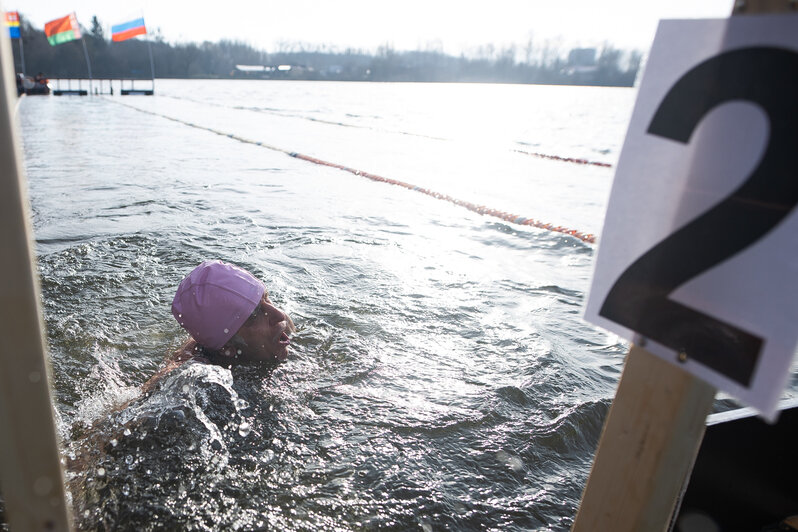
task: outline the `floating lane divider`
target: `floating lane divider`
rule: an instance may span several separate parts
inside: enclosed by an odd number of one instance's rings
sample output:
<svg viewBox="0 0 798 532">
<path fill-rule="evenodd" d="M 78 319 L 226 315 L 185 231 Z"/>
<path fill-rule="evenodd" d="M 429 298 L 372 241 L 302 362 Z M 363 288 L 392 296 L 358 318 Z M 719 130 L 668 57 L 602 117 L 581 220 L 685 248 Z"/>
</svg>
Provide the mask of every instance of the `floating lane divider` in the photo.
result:
<svg viewBox="0 0 798 532">
<path fill-rule="evenodd" d="M 257 112 L 275 115 L 280 117 L 300 119 L 319 123 L 337 126 L 400 134 L 403 135 L 430 139 L 442 141 L 448 140 L 446 138 L 402 131 L 379 130 L 381 129 L 368 126 L 335 121 L 279 111 L 274 109 L 250 107 L 238 106 L 229 106 L 212 102 L 205 102 L 195 99 L 187 97 L 166 95 L 165 98 L 171 98 L 177 100 L 187 101 L 201 105 L 205 105 L 228 109 Z"/>
<path fill-rule="evenodd" d="M 405 182 L 380 176 L 335 163 L 326 161 L 313 157 L 242 137 L 236 135 L 186 121 L 109 99 L 113 103 L 124 106 L 143 113 L 167 119 L 187 126 L 206 131 L 244 143 L 251 144 L 286 154 L 292 157 L 312 163 L 345 171 L 374 181 L 398 186 L 458 205 L 478 214 L 495 217 L 514 224 L 534 227 L 574 237 L 586 243 L 594 244 L 596 240 L 595 235 L 573 229 L 544 222 L 465 201 Z"/>
<path fill-rule="evenodd" d="M 395 185 L 428 195 L 432 197 L 452 203 L 482 215 L 492 216 L 514 224 L 531 226 L 572 236 L 587 243 L 595 243 L 595 236 L 591 234 L 586 234 L 574 229 L 541 222 L 537 220 L 506 212 L 451 197 L 447 195 L 401 181 L 380 176 L 294 152 L 288 154 L 293 157 L 317 164 L 343 170 L 374 181 Z"/>
<path fill-rule="evenodd" d="M 518 149 L 511 150 L 513 151 L 522 154 L 545 159 L 578 164 L 602 167 L 611 168 L 611 164 L 603 162 L 586 160 L 587 159 L 564 157 L 534 152 L 530 152 Z"/>
<path fill-rule="evenodd" d="M 361 125 L 333 121 L 296 114 L 285 113 L 272 109 L 267 109 L 237 106 L 232 107 L 225 105 L 212 102 L 205 102 L 195 99 L 183 96 L 163 96 L 163 97 L 192 102 L 201 105 L 207 105 L 221 108 L 239 110 L 259 112 L 273 114 L 281 117 L 294 118 L 332 125 L 345 127 L 365 129 L 418 137 L 442 141 L 450 140 L 443 137 L 433 136 L 402 131 L 381 130 L 373 127 Z M 613 166 L 608 163 L 588 160 L 581 158 L 566 157 L 535 152 L 531 152 L 519 149 L 512 149 L 513 152 L 535 157 L 556 161 L 610 168 Z"/>
</svg>

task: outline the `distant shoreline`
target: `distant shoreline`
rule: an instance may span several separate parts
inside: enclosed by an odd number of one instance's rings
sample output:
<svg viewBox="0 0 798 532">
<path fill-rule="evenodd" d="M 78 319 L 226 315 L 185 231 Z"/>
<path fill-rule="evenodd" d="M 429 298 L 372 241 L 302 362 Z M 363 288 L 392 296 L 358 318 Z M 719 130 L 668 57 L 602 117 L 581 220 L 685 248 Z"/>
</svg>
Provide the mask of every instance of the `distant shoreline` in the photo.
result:
<svg viewBox="0 0 798 532">
<path fill-rule="evenodd" d="M 629 85 L 607 85 L 586 83 L 528 82 L 496 81 L 437 80 L 433 81 L 427 80 L 381 80 L 359 79 L 330 79 L 308 78 L 269 78 L 247 77 L 213 77 L 209 76 L 201 77 L 182 77 L 167 76 L 163 77 L 156 77 L 154 81 L 164 80 L 213 81 L 303 81 L 349 83 L 382 83 L 455 84 L 489 84 L 520 85 L 561 86 L 605 87 L 616 88 L 633 88 L 635 84 Z M 153 79 L 125 76 L 96 76 L 90 79 L 94 81 L 134 81 L 149 82 Z M 88 82 L 89 78 L 84 75 L 77 76 L 56 76 L 49 78 L 51 81 L 60 80 L 84 81 Z"/>
<path fill-rule="evenodd" d="M 102 27 L 95 17 L 90 31 L 85 31 L 81 40 L 50 46 L 43 32 L 22 20 L 21 39 L 12 40 L 17 71 L 22 70 L 20 40 L 23 44 L 26 74 L 40 73 L 52 79 L 151 79 L 151 71 L 156 79 L 231 79 L 435 83 L 480 83 L 633 87 L 643 60 L 642 52 L 617 49 L 608 43 L 600 48 L 561 49 L 556 43 L 528 43 L 524 48 L 487 46 L 474 56 L 453 56 L 430 50 L 401 51 L 385 45 L 374 54 L 352 49 L 341 52 L 319 49 L 306 49 L 299 45 L 269 53 L 242 42 L 230 41 L 172 44 L 156 38 L 149 41 L 133 39 L 122 42 L 110 42 L 103 33 Z"/>
</svg>

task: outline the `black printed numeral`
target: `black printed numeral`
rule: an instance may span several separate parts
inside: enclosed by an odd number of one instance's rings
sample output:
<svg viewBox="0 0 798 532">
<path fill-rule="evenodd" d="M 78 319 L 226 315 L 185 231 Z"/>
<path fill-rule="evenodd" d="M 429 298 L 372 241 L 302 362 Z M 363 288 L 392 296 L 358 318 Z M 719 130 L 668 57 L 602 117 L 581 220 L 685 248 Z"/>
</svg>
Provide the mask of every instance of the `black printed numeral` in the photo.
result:
<svg viewBox="0 0 798 532">
<path fill-rule="evenodd" d="M 776 227 L 798 204 L 798 54 L 790 50 L 770 47 L 753 47 L 726 52 L 697 65 L 677 81 L 660 104 L 649 126 L 648 133 L 686 144 L 699 123 L 715 106 L 734 100 L 748 101 L 760 106 L 769 118 L 770 138 L 759 165 L 741 186 L 720 202 L 660 242 L 631 264 L 615 282 L 601 308 L 599 314 L 689 357 L 745 386 L 749 386 L 764 342 L 762 338 L 667 298 L 682 284 L 739 253 Z"/>
</svg>

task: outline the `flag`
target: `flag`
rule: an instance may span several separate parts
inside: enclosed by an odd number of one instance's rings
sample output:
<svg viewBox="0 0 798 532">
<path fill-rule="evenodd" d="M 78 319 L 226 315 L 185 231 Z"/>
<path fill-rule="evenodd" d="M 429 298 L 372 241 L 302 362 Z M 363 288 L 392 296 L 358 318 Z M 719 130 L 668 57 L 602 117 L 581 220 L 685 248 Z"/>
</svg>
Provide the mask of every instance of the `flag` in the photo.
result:
<svg viewBox="0 0 798 532">
<path fill-rule="evenodd" d="M 134 37 L 138 35 L 142 35 L 146 34 L 146 29 L 143 17 L 142 17 L 116 25 L 112 26 L 112 40 L 115 42 L 123 41 Z"/>
<path fill-rule="evenodd" d="M 5 12 L 5 23 L 8 28 L 9 32 L 9 37 L 13 39 L 20 39 L 20 22 L 18 12 Z"/>
<path fill-rule="evenodd" d="M 61 18 L 53 20 L 45 24 L 45 33 L 49 42 L 52 46 L 81 38 L 80 30 L 76 18 L 74 11 L 73 13 Z"/>
</svg>

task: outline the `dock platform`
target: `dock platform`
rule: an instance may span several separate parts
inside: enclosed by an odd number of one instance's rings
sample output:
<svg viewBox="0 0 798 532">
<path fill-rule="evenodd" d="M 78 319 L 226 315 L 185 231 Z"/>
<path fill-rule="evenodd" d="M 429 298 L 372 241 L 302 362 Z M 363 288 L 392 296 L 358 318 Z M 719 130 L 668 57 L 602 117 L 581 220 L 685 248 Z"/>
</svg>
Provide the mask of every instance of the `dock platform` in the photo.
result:
<svg viewBox="0 0 798 532">
<path fill-rule="evenodd" d="M 112 95 L 116 93 L 123 96 L 132 95 L 141 95 L 150 96 L 154 95 L 154 79 L 146 78 L 129 78 L 109 77 L 101 78 L 96 77 L 92 78 L 53 78 L 49 80 L 52 87 L 52 94 L 56 96 L 65 96 Z"/>
</svg>

